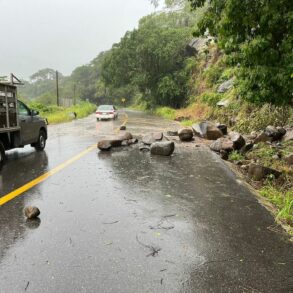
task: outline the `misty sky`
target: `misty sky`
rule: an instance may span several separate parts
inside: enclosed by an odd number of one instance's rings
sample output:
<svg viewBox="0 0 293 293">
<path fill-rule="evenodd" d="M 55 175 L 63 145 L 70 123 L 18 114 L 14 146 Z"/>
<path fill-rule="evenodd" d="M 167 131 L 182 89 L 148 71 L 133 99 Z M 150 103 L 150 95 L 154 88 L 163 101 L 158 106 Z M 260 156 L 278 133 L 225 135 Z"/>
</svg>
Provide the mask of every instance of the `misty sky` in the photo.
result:
<svg viewBox="0 0 293 293">
<path fill-rule="evenodd" d="M 1 37 L 0 42 L 0 75 L 6 75 L 12 72 L 20 78 L 27 78 L 33 73 L 40 69 L 49 67 L 58 70 L 64 74 L 69 75 L 75 67 L 88 63 L 102 51 L 109 49 L 113 43 L 118 42 L 127 30 L 131 30 L 138 25 L 138 21 L 141 17 L 155 11 L 148 0 L 0 0 L 0 9 L 1 13 L 0 22 Z"/>
</svg>

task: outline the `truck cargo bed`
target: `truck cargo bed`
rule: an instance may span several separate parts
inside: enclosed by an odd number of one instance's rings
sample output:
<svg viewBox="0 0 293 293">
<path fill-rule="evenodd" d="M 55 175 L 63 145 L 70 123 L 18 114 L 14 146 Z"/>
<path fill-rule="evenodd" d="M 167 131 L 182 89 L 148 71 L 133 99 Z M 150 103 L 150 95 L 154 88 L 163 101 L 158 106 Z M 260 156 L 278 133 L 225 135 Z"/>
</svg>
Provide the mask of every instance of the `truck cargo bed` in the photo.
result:
<svg viewBox="0 0 293 293">
<path fill-rule="evenodd" d="M 15 86 L 10 84 L 0 83 L 0 132 L 8 132 L 15 131 L 19 129 L 19 124 L 17 114 L 17 90 Z"/>
</svg>

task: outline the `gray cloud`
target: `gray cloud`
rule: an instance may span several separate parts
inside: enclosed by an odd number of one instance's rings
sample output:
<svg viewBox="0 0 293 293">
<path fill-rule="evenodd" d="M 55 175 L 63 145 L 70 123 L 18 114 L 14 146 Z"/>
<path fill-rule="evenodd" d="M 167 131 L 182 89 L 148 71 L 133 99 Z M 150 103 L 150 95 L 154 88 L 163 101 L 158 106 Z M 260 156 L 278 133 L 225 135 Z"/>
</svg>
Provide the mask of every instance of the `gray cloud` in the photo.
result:
<svg viewBox="0 0 293 293">
<path fill-rule="evenodd" d="M 12 72 L 22 78 L 26 78 L 39 69 L 47 67 L 57 69 L 65 74 L 70 74 L 75 67 L 89 62 L 101 51 L 109 49 L 113 43 L 118 42 L 127 30 L 131 30 L 136 27 L 140 18 L 155 10 L 148 0 L 0 0 L 0 9 L 1 13 L 0 22 L 1 39 L 0 44 L 0 75 Z"/>
</svg>

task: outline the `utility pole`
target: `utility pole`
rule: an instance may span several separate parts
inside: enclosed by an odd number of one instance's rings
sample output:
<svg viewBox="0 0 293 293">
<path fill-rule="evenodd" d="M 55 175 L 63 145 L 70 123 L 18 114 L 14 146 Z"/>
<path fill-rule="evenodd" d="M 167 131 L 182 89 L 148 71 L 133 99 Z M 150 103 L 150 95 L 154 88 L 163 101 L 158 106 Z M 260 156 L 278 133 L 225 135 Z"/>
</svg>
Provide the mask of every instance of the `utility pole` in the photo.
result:
<svg viewBox="0 0 293 293">
<path fill-rule="evenodd" d="M 75 106 L 76 102 L 76 85 L 74 82 L 73 92 L 73 96 L 75 96 L 73 98 L 73 102 Z"/>
<path fill-rule="evenodd" d="M 59 81 L 58 72 L 56 69 L 56 90 L 57 102 L 57 106 L 60 106 L 59 99 Z"/>
</svg>

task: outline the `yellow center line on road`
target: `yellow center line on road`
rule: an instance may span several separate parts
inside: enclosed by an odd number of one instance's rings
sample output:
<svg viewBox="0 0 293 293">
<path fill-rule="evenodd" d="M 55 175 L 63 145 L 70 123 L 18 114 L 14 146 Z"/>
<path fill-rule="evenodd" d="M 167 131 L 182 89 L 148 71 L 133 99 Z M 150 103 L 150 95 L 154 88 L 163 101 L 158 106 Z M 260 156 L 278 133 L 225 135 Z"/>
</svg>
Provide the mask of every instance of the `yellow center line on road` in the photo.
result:
<svg viewBox="0 0 293 293">
<path fill-rule="evenodd" d="M 24 185 L 20 187 L 0 198 L 0 206 L 1 206 L 12 200 L 37 185 L 44 181 L 48 178 L 64 169 L 65 168 L 78 160 L 96 148 L 96 145 L 93 145 L 88 148 L 75 156 L 54 168 Z"/>
</svg>

